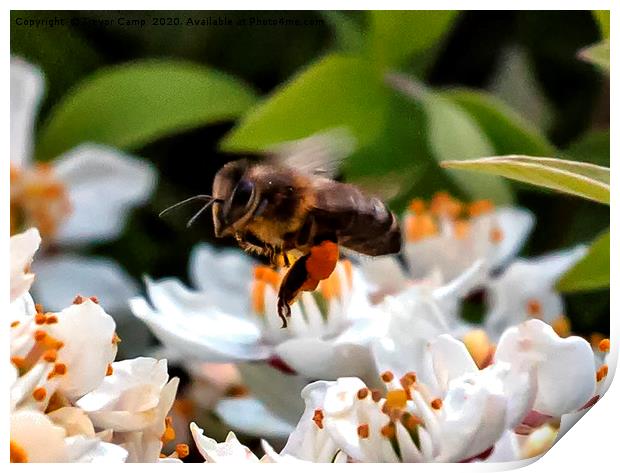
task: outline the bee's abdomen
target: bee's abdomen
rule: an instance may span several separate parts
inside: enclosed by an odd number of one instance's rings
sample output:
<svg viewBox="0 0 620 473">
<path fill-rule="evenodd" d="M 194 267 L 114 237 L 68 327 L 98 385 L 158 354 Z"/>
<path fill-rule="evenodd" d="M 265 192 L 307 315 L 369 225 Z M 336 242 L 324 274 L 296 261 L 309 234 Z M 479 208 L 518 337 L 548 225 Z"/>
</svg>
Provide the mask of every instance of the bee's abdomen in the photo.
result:
<svg viewBox="0 0 620 473">
<path fill-rule="evenodd" d="M 321 232 L 334 234 L 339 244 L 354 251 L 372 256 L 399 253 L 401 246 L 401 233 L 397 218 L 380 199 L 368 196 L 354 186 L 331 181 L 330 185 L 324 185 L 317 194 L 317 201 L 312 213 L 314 218 L 318 237 Z"/>
</svg>

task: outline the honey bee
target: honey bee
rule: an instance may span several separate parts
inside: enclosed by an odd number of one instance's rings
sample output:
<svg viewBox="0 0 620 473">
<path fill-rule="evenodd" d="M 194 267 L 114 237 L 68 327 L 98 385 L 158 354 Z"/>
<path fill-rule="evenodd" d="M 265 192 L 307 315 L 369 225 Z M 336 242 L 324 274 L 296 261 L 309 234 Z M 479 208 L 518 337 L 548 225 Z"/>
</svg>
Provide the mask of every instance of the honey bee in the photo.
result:
<svg viewBox="0 0 620 473">
<path fill-rule="evenodd" d="M 330 276 L 336 266 L 340 246 L 361 254 L 375 256 L 397 253 L 401 250 L 401 233 L 398 220 L 381 199 L 368 195 L 354 185 L 336 181 L 332 177 L 343 157 L 350 152 L 351 145 L 338 130 L 280 146 L 262 162 L 253 163 L 245 159 L 231 162 L 222 167 L 215 176 L 213 184 L 213 195 L 200 195 L 189 198 L 164 210 L 160 215 L 180 205 L 196 200 L 204 200 L 205 204 L 188 222 L 189 227 L 207 209 L 211 206 L 216 237 L 233 236 L 244 250 L 266 256 L 274 267 L 282 264 L 289 269 L 281 283 L 278 294 L 278 313 L 285 328 L 291 313 L 290 306 L 301 291 L 314 290 L 320 281 Z M 291 265 L 288 255 L 299 256 Z"/>
</svg>

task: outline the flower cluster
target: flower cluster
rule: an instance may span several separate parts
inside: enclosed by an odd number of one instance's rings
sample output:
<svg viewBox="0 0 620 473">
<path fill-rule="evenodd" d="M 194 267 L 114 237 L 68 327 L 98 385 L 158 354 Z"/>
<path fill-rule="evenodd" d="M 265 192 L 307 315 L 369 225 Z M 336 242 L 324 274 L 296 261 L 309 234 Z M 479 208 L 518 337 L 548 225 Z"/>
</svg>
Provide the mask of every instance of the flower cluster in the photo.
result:
<svg viewBox="0 0 620 473">
<path fill-rule="evenodd" d="M 159 460 L 163 443 L 175 438 L 167 416 L 175 397 L 179 379 L 169 379 L 166 360 L 139 358 L 114 362 L 119 339 L 113 318 L 102 309 L 96 297 L 76 296 L 72 305 L 58 312 L 47 312 L 33 300 L 28 291 L 35 277 L 30 268 L 34 254 L 42 241 L 38 230 L 33 228 L 11 237 L 10 260 L 11 303 L 10 308 L 10 462 L 153 462 Z M 188 447 L 182 446 L 172 455 L 173 459 L 183 455 Z"/>
</svg>

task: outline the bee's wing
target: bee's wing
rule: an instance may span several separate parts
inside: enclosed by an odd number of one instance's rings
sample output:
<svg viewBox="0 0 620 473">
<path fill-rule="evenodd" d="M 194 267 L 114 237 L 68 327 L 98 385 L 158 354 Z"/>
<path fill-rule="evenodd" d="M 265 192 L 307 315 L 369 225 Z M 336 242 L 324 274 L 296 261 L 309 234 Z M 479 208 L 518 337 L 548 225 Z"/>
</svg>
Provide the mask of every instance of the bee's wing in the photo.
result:
<svg viewBox="0 0 620 473">
<path fill-rule="evenodd" d="M 268 156 L 274 163 L 291 167 L 298 171 L 310 174 L 318 174 L 328 177 L 334 177 L 338 172 L 340 164 L 348 155 L 352 154 L 356 147 L 356 138 L 345 128 L 334 128 L 302 139 L 278 144 L 268 151 Z"/>
</svg>

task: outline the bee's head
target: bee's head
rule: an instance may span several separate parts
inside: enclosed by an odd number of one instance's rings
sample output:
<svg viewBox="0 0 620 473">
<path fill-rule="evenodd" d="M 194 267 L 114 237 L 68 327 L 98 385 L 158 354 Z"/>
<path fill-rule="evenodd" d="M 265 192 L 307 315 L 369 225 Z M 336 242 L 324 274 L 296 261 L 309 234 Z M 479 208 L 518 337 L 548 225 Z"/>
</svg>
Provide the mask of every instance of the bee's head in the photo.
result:
<svg viewBox="0 0 620 473">
<path fill-rule="evenodd" d="M 234 234 L 236 228 L 240 228 L 246 220 L 250 218 L 257 201 L 256 185 L 247 175 L 248 161 L 242 160 L 226 164 L 216 175 L 213 184 L 213 194 L 216 199 L 213 205 L 213 216 L 215 233 L 217 237 L 221 237 Z"/>
</svg>

